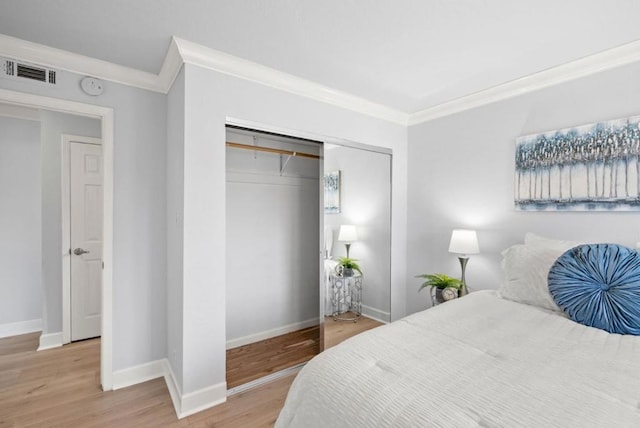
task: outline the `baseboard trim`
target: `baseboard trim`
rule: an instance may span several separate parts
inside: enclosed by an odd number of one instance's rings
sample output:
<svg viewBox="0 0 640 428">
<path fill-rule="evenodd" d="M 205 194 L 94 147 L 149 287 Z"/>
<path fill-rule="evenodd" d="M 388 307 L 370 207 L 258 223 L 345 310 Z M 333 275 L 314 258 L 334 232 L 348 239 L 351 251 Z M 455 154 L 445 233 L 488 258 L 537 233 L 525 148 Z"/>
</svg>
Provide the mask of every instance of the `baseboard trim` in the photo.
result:
<svg viewBox="0 0 640 428">
<path fill-rule="evenodd" d="M 113 389 L 116 390 L 165 376 L 165 359 L 150 362 L 113 372 Z"/>
<path fill-rule="evenodd" d="M 278 336 L 302 329 L 319 325 L 319 319 L 315 318 L 310 319 L 290 324 L 273 329 L 260 332 L 246 336 L 226 341 L 226 349 L 230 349 Z"/>
<path fill-rule="evenodd" d="M 174 373 L 168 359 L 165 359 L 164 362 L 165 369 L 164 374 L 165 382 L 169 391 L 170 395 L 177 417 L 180 418 L 181 410 L 181 398 L 182 394 Z"/>
<path fill-rule="evenodd" d="M 226 382 L 219 383 L 187 394 L 182 394 L 180 387 L 179 387 L 169 361 L 164 359 L 165 375 L 165 381 L 171 397 L 177 417 L 181 419 L 225 402 L 227 398 Z"/>
<path fill-rule="evenodd" d="M 390 323 L 390 313 L 368 306 L 362 304 L 362 315 L 379 322 L 386 324 Z"/>
<path fill-rule="evenodd" d="M 42 319 L 35 319 L 33 320 L 22 321 L 10 323 L 0 324 L 0 338 L 14 336 L 41 331 L 42 331 Z"/>
<path fill-rule="evenodd" d="M 62 332 L 43 334 L 40 337 L 39 347 L 38 347 L 37 351 L 40 351 L 60 347 L 63 345 L 63 336 Z"/>
<path fill-rule="evenodd" d="M 227 398 L 227 391 L 226 382 L 223 382 L 183 395 L 182 400 L 181 412 L 178 418 L 183 418 L 225 402 Z"/>
</svg>

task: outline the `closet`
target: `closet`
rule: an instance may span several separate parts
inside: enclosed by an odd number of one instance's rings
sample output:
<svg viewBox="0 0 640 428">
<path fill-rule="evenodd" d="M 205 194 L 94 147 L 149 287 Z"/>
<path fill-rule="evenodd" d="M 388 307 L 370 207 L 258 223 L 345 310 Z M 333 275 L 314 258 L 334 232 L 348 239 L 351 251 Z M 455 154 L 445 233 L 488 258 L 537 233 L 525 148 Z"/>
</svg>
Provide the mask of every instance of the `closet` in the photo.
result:
<svg viewBox="0 0 640 428">
<path fill-rule="evenodd" d="M 227 383 L 230 390 L 270 374 L 303 363 L 320 351 L 320 307 L 318 290 L 320 274 L 320 200 L 322 143 L 228 126 L 226 132 L 226 307 Z"/>
</svg>

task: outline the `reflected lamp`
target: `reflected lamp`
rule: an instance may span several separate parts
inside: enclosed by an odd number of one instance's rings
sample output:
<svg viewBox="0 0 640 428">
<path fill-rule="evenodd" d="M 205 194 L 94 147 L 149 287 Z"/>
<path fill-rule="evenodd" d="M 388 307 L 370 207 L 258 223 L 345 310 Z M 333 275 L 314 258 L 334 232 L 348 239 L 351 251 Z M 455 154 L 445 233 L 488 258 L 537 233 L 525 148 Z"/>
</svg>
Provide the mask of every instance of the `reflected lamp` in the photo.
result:
<svg viewBox="0 0 640 428">
<path fill-rule="evenodd" d="M 345 242 L 346 252 L 346 257 L 349 258 L 350 247 L 353 242 L 358 240 L 357 231 L 355 225 L 341 225 L 339 232 L 338 241 Z"/>
</svg>

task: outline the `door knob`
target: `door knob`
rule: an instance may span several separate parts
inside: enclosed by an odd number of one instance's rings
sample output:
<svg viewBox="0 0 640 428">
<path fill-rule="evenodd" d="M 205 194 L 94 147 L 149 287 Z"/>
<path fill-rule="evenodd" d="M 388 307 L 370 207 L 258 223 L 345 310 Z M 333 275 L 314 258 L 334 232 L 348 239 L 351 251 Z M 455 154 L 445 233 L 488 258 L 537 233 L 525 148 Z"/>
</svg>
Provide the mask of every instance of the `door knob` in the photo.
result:
<svg viewBox="0 0 640 428">
<path fill-rule="evenodd" d="M 81 255 L 86 253 L 90 253 L 90 251 L 82 249 L 83 248 L 77 248 L 72 252 L 76 255 Z"/>
</svg>

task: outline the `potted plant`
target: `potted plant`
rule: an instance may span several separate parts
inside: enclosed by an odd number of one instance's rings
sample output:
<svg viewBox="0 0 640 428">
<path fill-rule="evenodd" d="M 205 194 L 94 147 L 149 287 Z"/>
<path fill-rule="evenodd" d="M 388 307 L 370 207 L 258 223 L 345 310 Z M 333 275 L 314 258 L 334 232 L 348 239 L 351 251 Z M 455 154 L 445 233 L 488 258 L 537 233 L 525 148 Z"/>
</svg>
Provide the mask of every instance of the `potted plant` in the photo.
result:
<svg viewBox="0 0 640 428">
<path fill-rule="evenodd" d="M 354 270 L 362 274 L 362 272 L 358 264 L 356 259 L 354 259 L 347 257 L 338 257 L 338 263 L 336 266 L 336 273 L 341 276 L 346 277 L 354 276 L 352 275 Z"/>
<path fill-rule="evenodd" d="M 452 298 L 457 297 L 459 291 L 462 285 L 462 281 L 456 278 L 451 277 L 445 274 L 437 273 L 433 274 L 424 274 L 416 276 L 418 278 L 423 278 L 427 280 L 420 285 L 419 292 L 424 288 L 429 287 L 433 290 L 435 287 L 435 298 L 437 303 L 441 303 Z M 452 289 L 455 293 L 445 292 L 444 297 L 442 292 L 446 289 Z"/>
</svg>

